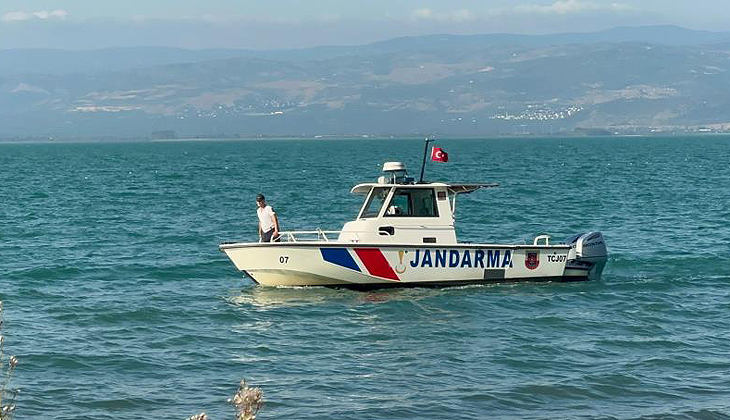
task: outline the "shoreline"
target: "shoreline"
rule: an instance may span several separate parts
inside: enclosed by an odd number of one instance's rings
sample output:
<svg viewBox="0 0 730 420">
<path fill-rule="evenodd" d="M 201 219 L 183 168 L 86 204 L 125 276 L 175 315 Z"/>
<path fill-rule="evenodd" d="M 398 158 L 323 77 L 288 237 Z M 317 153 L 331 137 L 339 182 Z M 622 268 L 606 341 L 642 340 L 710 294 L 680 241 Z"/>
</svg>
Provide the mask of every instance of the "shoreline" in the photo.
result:
<svg viewBox="0 0 730 420">
<path fill-rule="evenodd" d="M 686 133 L 657 133 L 635 134 L 586 134 L 582 133 L 570 134 L 566 133 L 556 134 L 515 134 L 507 135 L 503 134 L 465 135 L 441 135 L 437 136 L 412 134 L 394 135 L 360 135 L 354 134 L 332 135 L 295 135 L 289 136 L 259 135 L 245 136 L 241 135 L 221 136 L 187 136 L 165 139 L 158 139 L 147 137 L 110 137 L 100 136 L 100 138 L 78 137 L 59 138 L 45 137 L 17 139 L 11 138 L 0 138 L 0 144 L 62 144 L 85 143 L 158 143 L 181 142 L 217 142 L 240 141 L 261 141 L 320 140 L 333 140 L 337 141 L 358 140 L 420 140 L 426 137 L 434 137 L 439 140 L 454 139 L 472 140 L 503 139 L 530 139 L 539 138 L 552 139 L 607 138 L 667 138 L 690 137 L 715 137 L 730 136 L 730 133 L 706 133 L 688 132 Z"/>
</svg>

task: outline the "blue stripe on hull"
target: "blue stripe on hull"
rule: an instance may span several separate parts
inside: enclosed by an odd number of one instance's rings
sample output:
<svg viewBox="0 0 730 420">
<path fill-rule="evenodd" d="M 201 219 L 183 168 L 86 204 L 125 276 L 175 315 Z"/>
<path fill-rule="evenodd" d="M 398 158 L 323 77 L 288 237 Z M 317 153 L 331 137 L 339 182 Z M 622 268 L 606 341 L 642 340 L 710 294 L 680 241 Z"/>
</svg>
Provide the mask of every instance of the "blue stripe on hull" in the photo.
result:
<svg viewBox="0 0 730 420">
<path fill-rule="evenodd" d="M 320 251 L 324 260 L 331 263 L 347 268 L 360 272 L 361 271 L 359 267 L 346 248 L 320 248 Z"/>
</svg>

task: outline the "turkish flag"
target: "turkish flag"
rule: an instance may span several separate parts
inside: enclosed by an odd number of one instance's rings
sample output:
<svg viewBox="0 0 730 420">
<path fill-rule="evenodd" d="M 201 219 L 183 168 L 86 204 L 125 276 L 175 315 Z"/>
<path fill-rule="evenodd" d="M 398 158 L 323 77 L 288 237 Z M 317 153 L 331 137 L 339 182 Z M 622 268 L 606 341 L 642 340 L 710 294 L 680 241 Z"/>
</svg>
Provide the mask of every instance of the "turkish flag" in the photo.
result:
<svg viewBox="0 0 730 420">
<path fill-rule="evenodd" d="M 443 162 L 448 162 L 448 155 L 445 151 L 438 147 L 432 147 L 431 159 L 434 161 Z"/>
</svg>

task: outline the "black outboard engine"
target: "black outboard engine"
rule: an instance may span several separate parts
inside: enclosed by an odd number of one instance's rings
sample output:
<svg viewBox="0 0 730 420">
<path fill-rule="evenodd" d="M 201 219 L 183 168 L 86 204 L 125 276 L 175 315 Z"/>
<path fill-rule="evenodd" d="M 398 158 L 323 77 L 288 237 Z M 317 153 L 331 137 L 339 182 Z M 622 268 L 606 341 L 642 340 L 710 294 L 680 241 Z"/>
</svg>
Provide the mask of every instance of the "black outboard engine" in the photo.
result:
<svg viewBox="0 0 730 420">
<path fill-rule="evenodd" d="M 565 243 L 571 246 L 568 256 L 568 260 L 566 266 L 566 270 L 588 270 L 588 280 L 599 280 L 607 260 L 607 248 L 603 235 L 599 232 L 589 232 L 572 236 L 566 239 Z"/>
</svg>

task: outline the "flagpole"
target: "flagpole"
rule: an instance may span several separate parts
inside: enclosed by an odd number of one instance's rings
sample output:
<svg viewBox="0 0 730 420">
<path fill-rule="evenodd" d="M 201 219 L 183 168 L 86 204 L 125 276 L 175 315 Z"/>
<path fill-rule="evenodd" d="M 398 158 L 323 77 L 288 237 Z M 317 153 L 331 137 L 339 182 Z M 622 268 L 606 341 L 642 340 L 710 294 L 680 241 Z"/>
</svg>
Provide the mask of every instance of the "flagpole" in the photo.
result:
<svg viewBox="0 0 730 420">
<path fill-rule="evenodd" d="M 425 138 L 425 144 L 423 158 L 421 171 L 419 183 L 423 183 L 424 172 L 425 170 L 426 161 L 428 146 L 429 143 L 435 141 L 432 139 Z"/>
</svg>

